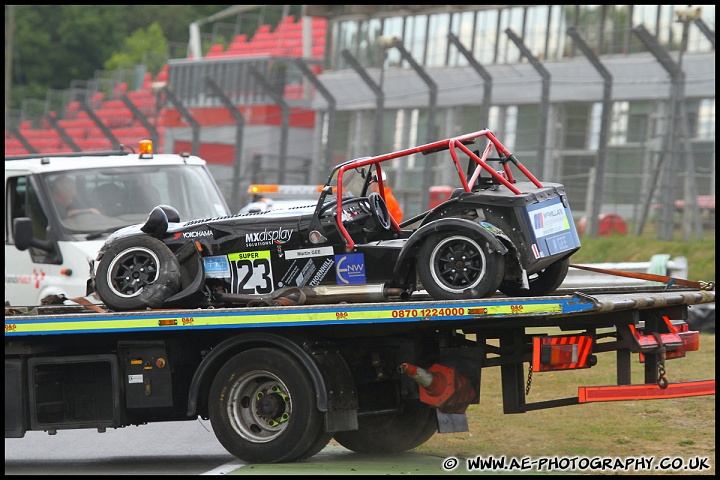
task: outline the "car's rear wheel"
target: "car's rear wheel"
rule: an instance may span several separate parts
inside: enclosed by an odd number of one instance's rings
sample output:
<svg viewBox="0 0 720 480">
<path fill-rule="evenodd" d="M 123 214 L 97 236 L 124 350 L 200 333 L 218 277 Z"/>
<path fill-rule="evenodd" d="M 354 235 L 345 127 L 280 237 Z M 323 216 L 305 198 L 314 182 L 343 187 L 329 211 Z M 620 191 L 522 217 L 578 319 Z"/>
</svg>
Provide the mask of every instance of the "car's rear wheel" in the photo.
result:
<svg viewBox="0 0 720 480">
<path fill-rule="evenodd" d="M 170 249 L 159 240 L 148 236 L 132 236 L 118 239 L 109 246 L 99 263 L 95 279 L 97 292 L 101 300 L 111 309 L 119 311 L 161 307 L 164 301 L 179 291 L 181 284 L 179 263 Z"/>
<path fill-rule="evenodd" d="M 499 252 L 492 250 L 485 240 L 476 240 L 473 236 L 463 233 L 439 233 L 428 237 L 419 250 L 417 264 L 417 272 L 423 287 L 433 298 L 446 300 L 480 298 L 494 294 L 503 278 L 505 269 L 503 256 Z"/>
<path fill-rule="evenodd" d="M 550 265 L 546 268 L 529 276 L 528 281 L 529 289 L 523 289 L 521 282 L 510 280 L 503 280 L 498 289 L 506 295 L 511 297 L 528 296 L 540 296 L 547 295 L 555 291 L 562 283 L 566 277 L 568 272 L 570 262 L 569 258 L 565 258 Z"/>
</svg>

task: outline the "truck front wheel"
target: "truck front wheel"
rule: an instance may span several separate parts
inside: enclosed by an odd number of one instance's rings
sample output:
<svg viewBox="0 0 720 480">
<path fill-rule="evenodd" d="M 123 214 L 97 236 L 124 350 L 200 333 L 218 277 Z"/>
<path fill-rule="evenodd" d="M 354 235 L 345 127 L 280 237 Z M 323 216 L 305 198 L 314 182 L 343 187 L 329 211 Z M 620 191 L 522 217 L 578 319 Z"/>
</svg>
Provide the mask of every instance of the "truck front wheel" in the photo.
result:
<svg viewBox="0 0 720 480">
<path fill-rule="evenodd" d="M 425 443 L 438 431 L 438 425 L 435 409 L 418 400 L 405 402 L 402 412 L 395 414 L 371 415 L 359 417 L 359 430 L 337 432 L 334 437 L 336 441 L 349 450 L 362 454 L 399 453 L 413 449 Z"/>
<path fill-rule="evenodd" d="M 234 456 L 249 463 L 282 463 L 306 458 L 320 451 L 329 441 L 332 434 L 324 432 L 322 413 L 316 408 L 314 387 L 308 374 L 299 362 L 292 356 L 280 350 L 271 348 L 256 348 L 240 353 L 232 358 L 220 369 L 211 386 L 209 404 L 209 415 L 214 432 L 221 444 Z"/>
</svg>

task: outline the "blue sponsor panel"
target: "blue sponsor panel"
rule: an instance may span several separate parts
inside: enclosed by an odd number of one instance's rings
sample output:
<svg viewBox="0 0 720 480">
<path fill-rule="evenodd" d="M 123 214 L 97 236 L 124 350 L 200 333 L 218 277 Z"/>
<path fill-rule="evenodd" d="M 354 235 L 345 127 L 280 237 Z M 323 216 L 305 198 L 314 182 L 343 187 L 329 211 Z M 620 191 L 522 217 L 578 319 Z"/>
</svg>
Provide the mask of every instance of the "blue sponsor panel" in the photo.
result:
<svg viewBox="0 0 720 480">
<path fill-rule="evenodd" d="M 534 237 L 534 242 L 537 246 L 537 251 L 534 250 L 536 258 L 540 258 L 565 252 L 579 247 L 580 243 L 569 207 L 565 206 L 560 196 L 551 199 L 524 207 L 529 226 L 532 225 L 532 233 Z"/>
<path fill-rule="evenodd" d="M 205 276 L 211 278 L 225 278 L 230 277 L 230 268 L 227 256 L 223 255 L 219 256 L 206 257 L 202 260 L 204 261 Z"/>
<path fill-rule="evenodd" d="M 336 271 L 336 277 L 338 285 L 359 284 L 366 284 L 366 273 L 364 256 L 361 252 L 360 254 L 353 254 L 335 255 Z"/>
</svg>

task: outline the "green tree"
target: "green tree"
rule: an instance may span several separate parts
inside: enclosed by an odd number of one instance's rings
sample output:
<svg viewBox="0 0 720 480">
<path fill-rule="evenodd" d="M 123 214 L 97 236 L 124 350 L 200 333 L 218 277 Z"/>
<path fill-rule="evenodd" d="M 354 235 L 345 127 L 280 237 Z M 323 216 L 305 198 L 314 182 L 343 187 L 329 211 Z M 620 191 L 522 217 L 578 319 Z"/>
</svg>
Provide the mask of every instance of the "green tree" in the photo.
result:
<svg viewBox="0 0 720 480">
<path fill-rule="evenodd" d="M 27 98 L 43 98 L 48 88 L 53 89 L 67 89 L 73 79 L 91 79 L 94 73 L 112 53 L 120 48 L 126 33 L 123 29 L 116 28 L 114 18 L 123 6 L 103 6 L 98 10 L 79 5 L 16 5 L 15 10 L 15 37 L 13 42 L 12 65 L 13 100 Z"/>
<path fill-rule="evenodd" d="M 148 71 L 156 73 L 167 59 L 168 46 L 187 45 L 189 38 L 189 25 L 196 21 L 206 19 L 227 9 L 229 5 L 6 5 L 6 43 L 12 44 L 10 75 L 11 94 L 9 109 L 19 109 L 25 99 L 45 99 L 49 90 L 63 90 L 69 88 L 73 81 L 83 81 L 94 78 L 97 71 L 107 68 L 128 68 L 130 62 L 145 63 Z M 244 33 L 252 35 L 260 24 L 276 25 L 284 15 L 299 15 L 302 5 L 286 6 L 262 6 L 203 25 L 202 32 L 205 38 L 213 37 L 212 42 L 217 43 L 220 22 L 225 28 L 222 36 L 224 44 L 233 39 L 229 33 Z M 11 15 L 14 25 L 12 42 L 7 42 L 8 19 Z M 146 41 L 150 41 L 144 54 L 137 56 Z M 159 54 L 161 40 L 166 51 Z M 152 23 L 159 26 L 159 33 L 155 27 L 151 28 Z"/>
<path fill-rule="evenodd" d="M 145 64 L 148 71 L 155 75 L 160 71 L 166 62 L 167 41 L 159 22 L 154 22 L 145 30 L 141 28 L 136 30 L 128 37 L 124 40 L 124 46 L 122 50 L 113 54 L 104 64 L 105 70 L 130 69 L 138 64 Z"/>
</svg>

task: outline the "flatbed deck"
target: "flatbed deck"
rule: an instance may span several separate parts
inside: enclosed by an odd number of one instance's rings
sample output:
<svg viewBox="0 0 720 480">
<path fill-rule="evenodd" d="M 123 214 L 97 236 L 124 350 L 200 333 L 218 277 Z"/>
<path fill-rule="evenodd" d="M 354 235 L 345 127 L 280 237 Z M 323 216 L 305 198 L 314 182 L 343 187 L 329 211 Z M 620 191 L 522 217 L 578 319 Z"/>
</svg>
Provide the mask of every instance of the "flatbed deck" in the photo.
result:
<svg viewBox="0 0 720 480">
<path fill-rule="evenodd" d="M 630 311 L 709 303 L 715 303 L 715 291 L 682 288 L 646 287 L 628 287 L 617 289 L 600 288 L 568 292 L 557 291 L 557 295 L 541 297 L 495 297 L 463 301 L 437 301 L 423 295 L 414 295 L 410 300 L 375 303 L 341 303 L 285 306 L 194 309 L 160 309 L 140 311 L 99 313 L 78 305 L 57 305 L 34 307 L 24 314 L 22 308 L 6 308 L 5 337 L 17 337 L 39 335 L 88 334 L 119 332 L 175 331 L 196 329 L 279 328 L 310 326 L 383 324 L 437 325 L 441 322 L 455 322 L 459 327 L 487 326 L 498 321 L 504 326 L 511 326 L 516 318 L 523 326 L 546 325 L 568 326 L 572 322 L 585 326 L 589 321 L 600 326 L 606 323 L 629 323 L 633 319 L 619 320 L 617 315 Z M 609 319 L 606 314 L 615 314 Z"/>
</svg>

